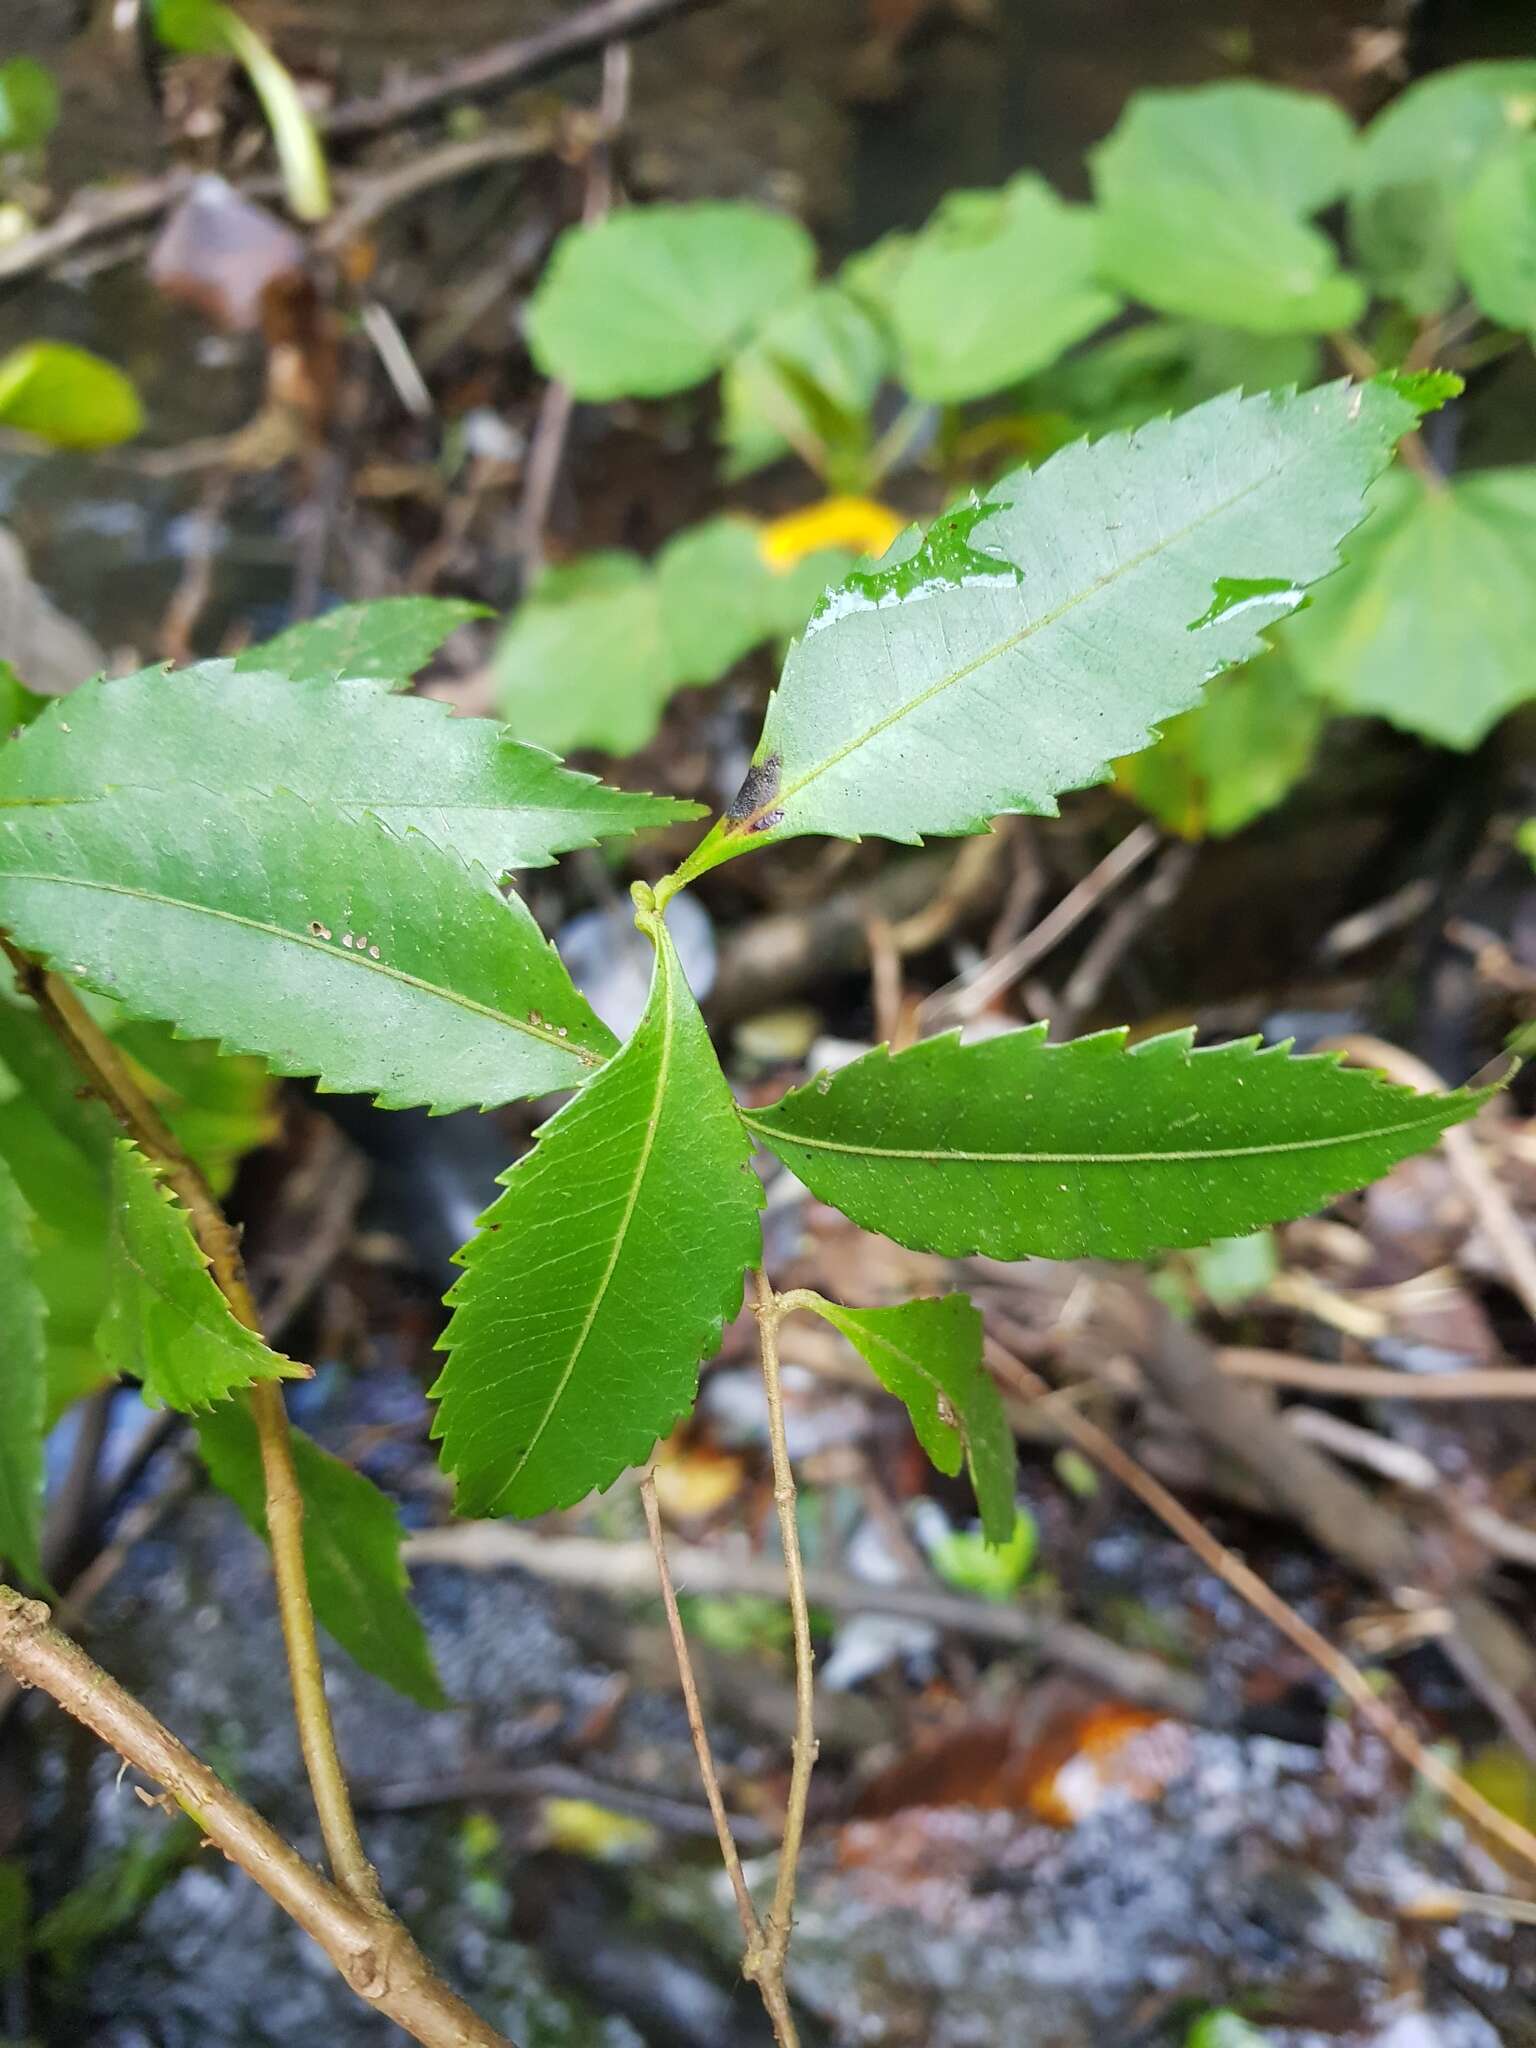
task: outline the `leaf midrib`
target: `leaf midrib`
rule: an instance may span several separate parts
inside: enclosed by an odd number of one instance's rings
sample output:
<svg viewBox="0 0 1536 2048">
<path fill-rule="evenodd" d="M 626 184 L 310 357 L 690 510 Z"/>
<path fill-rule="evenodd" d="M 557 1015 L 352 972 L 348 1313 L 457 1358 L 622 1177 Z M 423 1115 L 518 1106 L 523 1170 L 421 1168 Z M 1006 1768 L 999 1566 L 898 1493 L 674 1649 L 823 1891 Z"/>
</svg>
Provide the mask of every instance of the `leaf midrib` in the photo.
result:
<svg viewBox="0 0 1536 2048">
<path fill-rule="evenodd" d="M 604 1271 L 571 1349 L 570 1355 L 530 1440 L 497 1495 L 490 1513 L 499 1511 L 546 1432 L 576 1370 L 609 1289 L 631 1225 L 654 1150 L 673 1057 L 675 996 L 670 963 L 662 950 L 671 944 L 663 932 L 657 939 L 657 961 L 662 990 L 662 1038 L 654 1093 L 633 1178 Z"/>
<path fill-rule="evenodd" d="M 595 1050 L 579 1046 L 550 1027 L 538 1026 L 463 994 L 357 952 L 338 949 L 312 935 L 220 908 L 181 899 L 162 892 L 91 878 L 31 870 L 0 869 L 0 878 L 66 887 L 111 894 L 215 919 L 314 951 L 335 964 L 359 967 L 495 1022 L 566 1054 L 584 1066 L 601 1067 L 605 1058 Z"/>
<path fill-rule="evenodd" d="M 774 1150 L 776 1143 L 864 1158 L 947 1164 L 1090 1167 L 1176 1164 L 1245 1159 L 1345 1147 L 1430 1127 L 1444 1127 L 1445 1119 L 1441 1112 L 1348 1133 L 1271 1141 L 1256 1145 L 1126 1152 L 987 1152 L 927 1147 L 883 1147 L 799 1134 L 780 1126 L 766 1125 L 742 1110 L 742 1122 Z"/>
<path fill-rule="evenodd" d="M 1119 577 L 1136 571 L 1165 550 L 1181 543 L 1210 521 L 1231 512 L 1256 490 L 1276 482 L 1301 461 L 1310 459 L 1315 452 L 1309 445 L 1171 535 L 1162 536 L 1155 544 L 1116 566 L 1048 613 L 986 649 L 973 660 L 948 673 L 887 714 L 783 788 L 774 796 L 772 809 L 785 809 L 798 794 L 849 756 L 947 690 L 1019 647 L 1110 587 Z"/>
</svg>

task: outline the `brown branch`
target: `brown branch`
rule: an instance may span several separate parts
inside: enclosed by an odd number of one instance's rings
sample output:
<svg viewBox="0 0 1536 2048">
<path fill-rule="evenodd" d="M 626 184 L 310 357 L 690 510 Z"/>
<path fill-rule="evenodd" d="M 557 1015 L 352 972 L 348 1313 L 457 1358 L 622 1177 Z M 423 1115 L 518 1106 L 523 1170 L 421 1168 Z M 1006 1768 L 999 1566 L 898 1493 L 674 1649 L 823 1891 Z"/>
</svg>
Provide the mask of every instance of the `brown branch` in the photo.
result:
<svg viewBox="0 0 1536 2048">
<path fill-rule="evenodd" d="M 793 1632 L 796 1708 L 790 1787 L 774 1898 L 767 1921 L 767 1960 L 757 1978 L 783 2048 L 797 2048 L 797 2039 L 784 1988 L 784 1965 L 792 1932 L 799 1857 L 803 1840 L 810 1785 L 817 1754 L 814 1726 L 814 1655 L 796 1513 L 796 1490 L 785 1428 L 777 1337 L 784 1308 L 762 1271 L 754 1274 L 754 1312 L 758 1321 L 774 1480 L 774 1496 L 786 1572 Z"/>
<path fill-rule="evenodd" d="M 358 1834 L 329 1712 L 303 1548 L 303 1502 L 294 1466 L 286 1409 L 279 1386 L 268 1380 L 251 1388 L 249 1401 L 258 1436 L 266 1496 L 266 1514 L 277 1599 L 303 1756 L 328 1854 L 338 1882 L 375 1913 L 384 1912 L 376 1877 Z M 237 1237 L 199 1170 L 176 1141 L 125 1059 L 67 982 L 47 972 L 0 934 L 18 982 L 95 1092 L 129 1135 L 158 1166 L 188 1212 L 196 1238 L 236 1319 L 260 1335 L 259 1321 L 245 1276 Z"/>
<path fill-rule="evenodd" d="M 762 1946 L 764 1932 L 746 1881 L 713 1756 L 697 1684 L 668 1561 L 655 1484 L 653 1466 L 642 1476 L 640 1491 L 699 1772 L 721 1855 L 735 1898 L 747 1956 L 755 1956 Z"/>
<path fill-rule="evenodd" d="M 1097 1425 L 1070 1407 L 1057 1410 L 1062 1429 L 1080 1450 L 1113 1476 L 1173 1531 L 1207 1566 L 1327 1675 L 1395 1754 L 1460 1811 L 1477 1830 L 1518 1857 L 1531 1871 L 1536 1872 L 1536 1836 L 1497 1809 L 1441 1758 L 1421 1743 L 1406 1722 L 1377 1694 L 1364 1674 L 1289 1605 L 1250 1567 L 1215 1538 L 1194 1515 Z M 1052 1392 L 1045 1382 L 992 1340 L 987 1354 L 994 1371 L 1017 1392 L 1031 1398 L 1046 1398 Z"/>
<path fill-rule="evenodd" d="M 1397 1368 L 1328 1363 L 1273 1350 L 1241 1346 L 1222 1346 L 1214 1354 L 1222 1372 L 1235 1378 L 1330 1395 L 1340 1399 L 1471 1402 L 1536 1400 L 1536 1369 L 1510 1366 L 1420 1373 Z"/>
<path fill-rule="evenodd" d="M 321 133 L 333 137 L 363 134 L 399 124 L 451 102 L 460 102 L 525 84 L 600 50 L 609 43 L 646 33 L 670 19 L 715 4 L 718 0 L 600 0 L 595 4 L 550 24 L 547 28 L 493 46 L 427 77 L 406 81 L 375 96 L 347 101 L 316 117 Z"/>
<path fill-rule="evenodd" d="M 20 1684 L 46 1691 L 62 1708 L 166 1792 L 196 1822 L 206 1839 L 259 1885 L 323 1950 L 352 1990 L 427 2048 L 510 2048 L 505 2038 L 484 2022 L 438 1978 L 401 1924 L 378 1916 L 318 1875 L 272 1827 L 74 1643 L 51 1626 L 48 1608 L 0 1584 L 0 1662 Z"/>
</svg>

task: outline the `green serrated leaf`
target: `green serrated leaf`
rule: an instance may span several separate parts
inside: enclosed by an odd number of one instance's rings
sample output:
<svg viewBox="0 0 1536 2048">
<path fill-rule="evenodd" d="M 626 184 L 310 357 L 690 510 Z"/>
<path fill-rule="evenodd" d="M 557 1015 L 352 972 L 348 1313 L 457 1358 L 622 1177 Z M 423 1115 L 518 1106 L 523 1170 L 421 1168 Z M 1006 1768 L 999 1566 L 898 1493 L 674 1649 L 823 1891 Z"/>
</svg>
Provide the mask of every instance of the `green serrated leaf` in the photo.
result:
<svg viewBox="0 0 1536 2048">
<path fill-rule="evenodd" d="M 18 55 L 0 64 L 0 152 L 37 149 L 47 139 L 57 122 L 60 105 L 58 87 L 51 73 L 33 58 Z"/>
<path fill-rule="evenodd" d="M 1358 148 L 1350 195 L 1350 224 L 1355 250 L 1383 295 L 1399 300 L 1415 315 L 1433 315 L 1450 303 L 1457 290 L 1456 227 L 1460 200 L 1491 160 L 1516 147 L 1536 126 L 1536 60 L 1468 64 L 1439 72 L 1410 86 L 1368 125 Z"/>
<path fill-rule="evenodd" d="M 135 387 L 120 369 L 90 352 L 65 343 L 38 341 L 21 346 L 0 359 L 0 425 L 28 434 L 55 447 L 90 450 L 113 446 L 137 436 L 143 425 L 143 413 Z"/>
<path fill-rule="evenodd" d="M 445 704 L 395 696 L 376 682 L 295 683 L 263 672 L 241 673 L 223 661 L 179 671 L 149 670 L 120 680 L 91 682 L 51 706 L 18 743 L 0 750 L 0 812 L 101 800 L 121 786 L 228 793 L 285 791 L 353 818 L 370 811 L 398 833 L 415 831 L 496 877 L 518 868 L 548 865 L 558 854 L 606 836 L 698 815 L 697 805 L 612 789 L 566 768 L 543 750 L 518 743 L 489 721 L 454 717 Z"/>
<path fill-rule="evenodd" d="M 581 400 L 608 400 L 628 395 L 657 396 L 684 389 L 711 376 L 756 328 L 808 286 L 815 269 L 815 247 L 797 221 L 746 203 L 700 202 L 629 209 L 563 234 L 528 309 L 527 334 L 534 360 L 546 375 L 562 379 Z"/>
<path fill-rule="evenodd" d="M 1312 689 L 1343 710 L 1373 714 L 1442 745 L 1470 750 L 1511 710 L 1536 693 L 1530 650 L 1536 643 L 1536 471 L 1536 467 L 1476 471 L 1431 491 L 1403 473 L 1388 476 L 1374 489 L 1372 516 L 1346 549 L 1346 565 L 1283 630 L 1282 647 Z"/>
<path fill-rule="evenodd" d="M 1156 745 L 1117 764 L 1117 783 L 1167 828 L 1190 840 L 1232 835 L 1283 800 L 1309 768 L 1327 713 L 1280 653 L 1273 651 L 1212 682 L 1201 705 L 1169 722 Z"/>
<path fill-rule="evenodd" d="M 802 1302 L 843 1334 L 864 1359 L 884 1387 L 907 1407 L 921 1446 L 940 1471 L 952 1476 L 967 1462 L 988 1543 L 1002 1546 L 1015 1533 L 1016 1453 L 999 1391 L 982 1363 L 982 1318 L 966 1295 L 957 1293 L 879 1309 L 850 1309 L 819 1298 Z"/>
<path fill-rule="evenodd" d="M 340 1647 L 363 1668 L 427 1708 L 448 1705 L 422 1625 L 409 1597 L 409 1582 L 401 1555 L 402 1529 L 394 1506 L 371 1481 L 296 1430 L 291 1430 L 293 1458 L 303 1504 L 303 1550 L 315 1616 Z M 260 1449 L 254 1423 L 245 1404 L 229 1404 L 196 1420 L 198 1446 L 214 1484 L 233 1501 L 250 1528 L 266 1541 L 265 1495 Z"/>
<path fill-rule="evenodd" d="M 1353 323 L 1365 306 L 1364 290 L 1340 273 L 1334 244 L 1307 220 L 1339 195 L 1348 177 L 1354 135 L 1347 117 L 1331 100 L 1248 81 L 1135 94 L 1115 131 L 1092 155 L 1094 183 L 1102 214 L 1101 263 L 1106 276 L 1144 303 L 1181 316 L 1272 334 L 1323 332 Z"/>
<path fill-rule="evenodd" d="M 466 1269 L 448 1297 L 454 1312 L 441 1343 L 449 1358 L 433 1389 L 444 1467 L 455 1475 L 460 1513 L 530 1515 L 571 1504 L 640 1460 L 692 1403 L 699 1365 L 740 1303 L 743 1270 L 759 1256 L 761 1191 L 732 1100 L 666 930 L 656 918 L 648 924 L 659 950 L 648 1011 L 621 1053 L 541 1130 L 535 1148 L 503 1177 L 505 1189 L 460 1257 Z"/>
<path fill-rule="evenodd" d="M 0 1554 L 27 1583 L 41 1586 L 43 1575 L 40 1553 L 47 1399 L 45 1301 L 37 1277 L 32 1213 L 8 1165 L 0 1157 L 0 1299 L 5 1305 L 5 1341 L 0 1350 Z"/>
<path fill-rule="evenodd" d="M 1047 367 L 1073 343 L 1114 317 L 1120 302 L 1099 282 L 1097 226 L 1089 209 L 1067 205 L 1038 177 L 1026 173 L 998 192 L 964 191 L 949 195 L 924 230 L 906 245 L 890 298 L 890 316 L 900 351 L 903 381 L 916 398 L 952 404 L 998 391 Z"/>
<path fill-rule="evenodd" d="M 1260 629 L 1294 610 L 1304 587 L 1335 568 L 1337 543 L 1361 518 L 1366 488 L 1415 414 L 1402 398 L 1381 386 L 1338 383 L 1307 393 L 1220 398 L 1181 419 L 1073 447 L 999 485 L 988 503 L 941 519 L 915 553 L 899 547 L 872 572 L 855 572 L 824 604 L 792 651 L 765 720 L 751 786 L 695 858 L 695 872 L 750 845 L 811 832 L 915 842 L 923 835 L 974 833 L 1000 812 L 1054 813 L 1057 793 L 1105 779 L 1110 759 L 1146 747 L 1158 722 L 1193 705 L 1212 676 L 1261 650 Z"/>
<path fill-rule="evenodd" d="M 0 1153 L 34 1215 L 34 1277 L 47 1306 L 45 1359 L 48 1424 L 75 1398 L 100 1383 L 106 1375 L 95 1350 L 95 1331 L 105 1300 L 110 1215 L 108 1190 L 114 1124 L 102 1104 L 81 1100 L 79 1074 L 30 1006 L 0 998 L 0 1058 L 5 1074 L 19 1084 L 16 1092 L 0 1103 Z"/>
<path fill-rule="evenodd" d="M 399 837 L 378 821 L 290 797 L 209 797 L 185 787 L 173 792 L 126 790 L 90 804 L 0 810 L 0 921 L 22 945 L 88 988 L 118 999 L 133 1016 L 170 1021 L 187 1034 L 260 1056 L 276 1073 L 318 1075 L 325 1090 L 374 1094 L 388 1108 L 423 1104 L 442 1111 L 579 1086 L 614 1045 L 518 898 L 503 899 L 488 877 L 414 832 Z"/>
<path fill-rule="evenodd" d="M 235 672 L 283 676 L 294 682 L 378 680 L 396 686 L 408 685 L 459 627 L 475 619 L 493 616 L 490 607 L 472 602 L 417 596 L 402 596 L 340 606 L 294 625 L 265 642 L 244 650 L 234 662 Z"/>
<path fill-rule="evenodd" d="M 893 1056 L 883 1046 L 742 1119 L 816 1195 L 864 1226 L 912 1247 L 952 1256 L 1138 1259 L 1164 1249 L 1191 1247 L 1304 1213 L 1382 1174 L 1476 1111 L 1489 1091 L 1423 1096 L 1325 1056 L 1292 1057 L 1284 1045 L 1261 1049 L 1253 1039 L 1195 1051 L 1189 1031 L 1157 1037 L 1128 1050 L 1123 1030 L 1049 1046 L 1043 1025 L 964 1047 L 952 1033 Z"/>
<path fill-rule="evenodd" d="M 178 1141 L 199 1166 L 217 1196 L 225 1193 L 239 1162 L 247 1153 L 275 1139 L 278 1129 L 274 1085 L 262 1062 L 253 1058 L 224 1054 L 210 1041 L 177 1037 L 169 1025 L 124 1019 L 111 1027 L 115 1042 L 133 1060 L 146 1093 L 155 1102 Z"/>
<path fill-rule="evenodd" d="M 187 1215 L 146 1157 L 127 1139 L 116 1141 L 112 1177 L 112 1234 L 108 1303 L 96 1337 L 103 1358 L 113 1374 L 138 1378 L 150 1403 L 192 1415 L 261 1380 L 305 1376 L 306 1369 L 270 1349 L 256 1333 L 239 1324 L 211 1275 Z"/>
<path fill-rule="evenodd" d="M 1461 271 L 1481 309 L 1492 319 L 1511 327 L 1536 332 L 1536 135 L 1528 135 L 1491 158 L 1460 202 L 1457 217 L 1457 245 Z"/>
</svg>

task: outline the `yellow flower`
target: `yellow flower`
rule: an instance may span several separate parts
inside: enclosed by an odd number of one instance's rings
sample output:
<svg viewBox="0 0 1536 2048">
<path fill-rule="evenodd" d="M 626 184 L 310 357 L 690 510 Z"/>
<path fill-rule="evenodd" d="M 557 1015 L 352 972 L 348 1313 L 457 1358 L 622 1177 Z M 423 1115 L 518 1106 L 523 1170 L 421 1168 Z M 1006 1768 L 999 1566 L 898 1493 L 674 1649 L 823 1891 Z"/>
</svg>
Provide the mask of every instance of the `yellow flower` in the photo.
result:
<svg viewBox="0 0 1536 2048">
<path fill-rule="evenodd" d="M 833 496 L 762 526 L 758 544 L 763 561 L 776 572 L 784 573 L 812 554 L 831 548 L 847 548 L 866 555 L 881 555 L 910 523 L 909 518 L 876 501 L 858 496 Z"/>
</svg>

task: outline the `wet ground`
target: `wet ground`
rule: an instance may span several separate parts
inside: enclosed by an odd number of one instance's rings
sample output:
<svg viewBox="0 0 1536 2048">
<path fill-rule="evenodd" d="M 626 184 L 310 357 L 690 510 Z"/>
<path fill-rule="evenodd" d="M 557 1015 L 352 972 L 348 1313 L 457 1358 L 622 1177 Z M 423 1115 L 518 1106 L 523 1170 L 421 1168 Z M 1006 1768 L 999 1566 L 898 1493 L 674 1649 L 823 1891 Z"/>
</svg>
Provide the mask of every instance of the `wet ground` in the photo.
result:
<svg viewBox="0 0 1536 2048">
<path fill-rule="evenodd" d="M 1289 1674 L 1294 1729 L 1182 1731 L 1152 1772 L 1095 1793 L 1074 1825 L 1041 1816 L 1039 1759 L 1002 1787 L 973 1718 L 1033 1727 L 1043 1708 L 1028 1666 L 995 1654 L 908 1665 L 949 1703 L 942 1732 L 967 1797 L 858 1815 L 853 1772 L 835 1762 L 807 1864 L 792 1980 L 813 2040 L 930 2048 L 1173 2048 L 1206 2007 L 1240 2008 L 1281 2048 L 1487 2048 L 1536 2040 L 1536 1936 L 1475 1918 L 1437 1931 L 1402 1914 L 1432 1884 L 1466 1880 L 1451 1826 L 1372 1744 L 1325 1720 L 1304 1673 Z M 734 1920 L 707 1842 L 665 1833 L 600 1873 L 549 1850 L 538 1799 L 454 1799 L 456 1778 L 570 1758 L 678 1800 L 696 1797 L 681 1715 L 666 1689 L 625 1683 L 626 1618 L 590 1596 L 556 1595 L 517 1574 L 477 1575 L 434 1566 L 416 1584 L 455 1711 L 428 1715 L 338 1661 L 332 1677 L 343 1749 L 375 1792 L 438 1780 L 443 1802 L 367 1823 L 385 1882 L 429 1950 L 523 2048 L 698 2048 L 757 2040 L 758 2017 L 733 1980 Z M 1371 103 L 1382 82 L 1350 72 L 1357 36 L 1384 12 L 1362 4 L 997 0 L 988 30 L 939 5 L 907 46 L 869 32 L 917 10 L 839 0 L 735 0 L 646 42 L 638 53 L 629 168 L 644 192 L 763 194 L 804 212 L 836 253 L 923 217 L 942 191 L 1036 165 L 1069 190 L 1130 88 L 1248 70 Z M 107 1759 L 37 1721 L 41 1887 L 57 1898 L 90 1870 L 122 1871 L 125 1846 L 165 1859 L 138 1909 L 60 1968 L 45 2003 L 8 2023 L 54 2048 L 253 2048 L 384 2043 L 392 2031 L 346 1999 L 313 1949 L 254 1892 L 139 1805 Z M 300 513 L 286 479 L 250 479 L 211 515 L 197 474 L 152 474 L 137 452 L 89 460 L 0 451 L 0 507 L 48 594 L 105 647 L 147 658 L 190 556 L 216 557 L 201 643 L 281 624 L 292 596 Z M 263 1559 L 222 1505 L 196 1499 L 144 1544 L 95 1613 L 91 1647 L 311 1852 Z M 259 403 L 260 355 L 161 302 L 132 260 L 0 295 L 0 348 L 38 331 L 108 349 L 142 384 L 160 449 L 235 431 Z M 1114 1509 L 1077 1565 L 1099 1627 L 1144 1638 L 1204 1669 L 1227 1658 L 1237 1693 L 1274 1649 L 1232 1598 L 1136 1516 Z M 447 1119 L 431 1154 L 383 1165 L 371 1224 L 406 1238 L 408 1271 L 383 1289 L 405 1335 L 380 1353 L 414 1358 L 455 1217 L 486 1194 L 499 1140 L 459 1144 Z M 72 9 L 49 0 L 9 0 L 22 43 L 62 61 L 78 90 L 60 147 L 79 177 L 154 167 L 161 142 L 147 83 L 106 76 Z M 709 450 L 578 435 L 559 521 L 587 543 L 689 516 L 711 489 Z M 316 0 L 303 17 L 318 54 L 340 41 L 358 83 L 392 61 L 421 64 L 554 11 L 465 0 L 423 16 L 400 0 Z M 312 1420 L 323 1437 L 355 1450 L 419 1525 L 438 1507 L 415 1443 L 420 1384 L 405 1369 L 321 1374 Z M 384 247 L 390 276 L 431 301 L 482 258 L 494 225 L 531 200 L 511 173 L 425 212 Z M 1316 924 L 1341 869 L 1336 836 L 1254 933 L 1250 868 L 1216 864 L 1188 945 L 1243 922 L 1257 953 L 1275 959 L 1298 897 Z M 1426 9 L 1425 49 L 1442 57 L 1512 50 L 1521 8 Z M 352 559 L 403 582 L 423 529 L 368 510 Z M 1536 451 L 1536 412 L 1512 384 L 1473 423 L 1508 460 Z M 1328 1618 L 1338 1584 L 1266 1531 L 1288 1595 Z M 726 1716 L 724 1748 L 747 1784 L 777 1768 L 774 1744 Z M 1444 1690 L 1444 1733 L 1482 1736 L 1461 1694 Z M 393 425 L 376 452 L 419 459 L 410 430 Z M 636 1502 L 620 1495 L 611 1525 L 632 1534 Z M 294 8 L 249 8 L 291 28 Z"/>
</svg>

